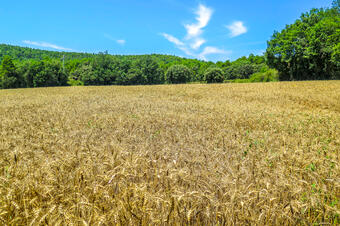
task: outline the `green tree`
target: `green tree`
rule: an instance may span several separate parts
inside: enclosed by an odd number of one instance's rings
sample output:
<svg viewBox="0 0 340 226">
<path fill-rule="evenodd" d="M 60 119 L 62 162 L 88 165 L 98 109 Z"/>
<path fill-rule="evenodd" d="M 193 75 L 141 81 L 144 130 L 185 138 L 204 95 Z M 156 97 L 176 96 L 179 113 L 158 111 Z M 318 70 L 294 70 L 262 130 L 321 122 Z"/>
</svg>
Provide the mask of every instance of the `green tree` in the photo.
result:
<svg viewBox="0 0 340 226">
<path fill-rule="evenodd" d="M 225 69 L 225 74 L 227 79 L 248 79 L 252 74 L 257 72 L 260 70 L 261 66 L 254 64 L 253 64 L 246 59 L 246 57 L 243 57 L 233 62 L 230 66 Z"/>
<path fill-rule="evenodd" d="M 189 68 L 183 65 L 173 65 L 167 70 L 166 75 L 166 81 L 170 84 L 186 83 L 187 82 L 190 80 L 192 73 Z"/>
<path fill-rule="evenodd" d="M 144 57 L 140 59 L 142 60 L 137 61 L 137 67 L 138 67 L 143 71 L 141 72 L 145 75 L 146 81 L 143 80 L 142 82 L 144 82 L 147 84 L 159 84 L 163 82 L 164 82 L 164 71 L 160 68 L 158 63 L 150 57 L 148 56 L 149 57 Z"/>
<path fill-rule="evenodd" d="M 29 87 L 39 87 L 37 86 L 42 85 L 43 81 L 41 81 L 41 84 L 38 80 L 37 82 L 37 76 L 40 72 L 44 70 L 44 65 L 43 61 L 34 60 L 30 60 L 26 65 L 25 63 L 26 70 L 24 69 L 22 70 L 25 70 L 24 77 L 28 88 Z"/>
<path fill-rule="evenodd" d="M 312 9 L 310 12 L 302 14 L 300 18 L 294 24 L 288 25 L 280 32 L 275 32 L 268 44 L 266 52 L 267 63 L 272 67 L 278 69 L 280 80 L 296 80 L 329 79 L 340 79 L 340 74 L 338 60 L 339 56 L 340 28 L 340 12 L 335 0 L 331 9 Z"/>
<path fill-rule="evenodd" d="M 217 67 L 211 67 L 209 68 L 208 68 L 204 75 L 205 81 L 208 83 L 220 83 L 224 81 L 224 77 L 222 69 L 221 69 Z"/>
<path fill-rule="evenodd" d="M 97 85 L 98 83 L 97 78 L 95 74 L 92 66 L 90 65 L 85 64 L 81 66 L 74 72 L 75 78 L 75 79 L 79 80 L 78 79 L 85 85 Z"/>
<path fill-rule="evenodd" d="M 30 76 L 34 77 L 33 78 L 33 87 L 37 87 L 60 86 L 67 85 L 67 77 L 66 73 L 64 73 L 62 65 L 60 61 L 61 60 L 54 59 L 50 59 L 46 58 L 45 60 L 33 62 L 31 70 L 31 72 L 33 72 Z"/>
<path fill-rule="evenodd" d="M 3 88 L 15 88 L 20 86 L 18 84 L 20 83 L 18 74 L 17 73 L 16 68 L 10 56 L 4 56 L 1 63 L 0 68 L 0 87 Z"/>
</svg>

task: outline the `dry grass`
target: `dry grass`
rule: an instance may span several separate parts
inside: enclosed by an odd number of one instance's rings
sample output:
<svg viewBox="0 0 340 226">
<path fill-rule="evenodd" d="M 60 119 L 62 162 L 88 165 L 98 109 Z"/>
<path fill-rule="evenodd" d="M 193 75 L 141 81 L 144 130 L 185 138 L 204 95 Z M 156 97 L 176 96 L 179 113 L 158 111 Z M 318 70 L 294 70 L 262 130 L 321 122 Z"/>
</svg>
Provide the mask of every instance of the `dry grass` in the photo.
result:
<svg viewBox="0 0 340 226">
<path fill-rule="evenodd" d="M 340 169 L 339 165 L 340 129 L 340 81 L 322 82 L 303 82 L 255 84 L 191 85 L 116 87 L 77 87 L 5 90 L 0 90 L 0 224 L 11 225 L 37 225 L 41 224 L 62 225 L 150 225 L 213 225 L 236 224 L 281 225 L 340 224 Z"/>
</svg>

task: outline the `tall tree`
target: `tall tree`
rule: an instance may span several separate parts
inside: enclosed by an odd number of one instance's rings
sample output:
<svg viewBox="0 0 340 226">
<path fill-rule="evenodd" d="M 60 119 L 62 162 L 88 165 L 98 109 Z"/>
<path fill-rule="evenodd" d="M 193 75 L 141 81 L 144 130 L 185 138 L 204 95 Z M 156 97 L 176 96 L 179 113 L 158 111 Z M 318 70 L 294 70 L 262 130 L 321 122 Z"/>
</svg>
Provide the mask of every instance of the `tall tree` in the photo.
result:
<svg viewBox="0 0 340 226">
<path fill-rule="evenodd" d="M 276 68 L 279 72 L 280 80 L 296 80 L 329 79 L 340 79 L 340 71 L 338 60 L 339 56 L 340 30 L 340 16 L 339 9 L 334 0 L 333 8 L 327 9 L 312 9 L 310 12 L 302 14 L 300 18 L 294 24 L 288 25 L 280 32 L 275 32 L 268 44 L 266 52 L 267 63 L 272 67 Z"/>
</svg>

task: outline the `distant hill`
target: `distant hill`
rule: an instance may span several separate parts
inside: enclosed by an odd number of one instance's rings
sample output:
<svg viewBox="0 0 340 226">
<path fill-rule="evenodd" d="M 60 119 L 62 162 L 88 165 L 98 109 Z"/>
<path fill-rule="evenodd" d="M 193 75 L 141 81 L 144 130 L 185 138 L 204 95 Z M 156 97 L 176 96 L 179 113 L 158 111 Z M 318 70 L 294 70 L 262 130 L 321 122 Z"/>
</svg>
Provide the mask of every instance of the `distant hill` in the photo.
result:
<svg viewBox="0 0 340 226">
<path fill-rule="evenodd" d="M 72 59 L 79 58 L 77 59 L 92 57 L 94 54 L 85 53 L 67 52 L 52 51 L 37 49 L 26 47 L 17 46 L 5 44 L 0 44 L 0 59 L 1 59 L 6 55 L 10 56 L 13 59 L 22 61 L 20 60 L 32 59 L 41 60 L 47 57 L 52 58 L 60 58 L 64 55 L 68 57 L 66 58 Z"/>
<path fill-rule="evenodd" d="M 45 58 L 61 58 L 65 55 L 65 60 L 81 59 L 86 58 L 93 58 L 101 53 L 89 53 L 69 52 L 53 51 L 37 49 L 26 47 L 17 46 L 5 44 L 0 44 L 0 61 L 2 60 L 3 56 L 7 55 L 11 57 L 12 59 L 20 61 L 31 59 L 39 60 L 43 60 Z M 146 56 L 150 57 L 159 62 L 166 64 L 170 63 L 181 62 L 185 59 L 186 61 L 199 62 L 204 62 L 196 59 L 192 59 L 182 58 L 177 56 L 160 54 L 150 54 L 148 55 L 111 55 L 122 60 L 135 60 Z M 104 54 L 108 54 L 105 51 Z"/>
</svg>

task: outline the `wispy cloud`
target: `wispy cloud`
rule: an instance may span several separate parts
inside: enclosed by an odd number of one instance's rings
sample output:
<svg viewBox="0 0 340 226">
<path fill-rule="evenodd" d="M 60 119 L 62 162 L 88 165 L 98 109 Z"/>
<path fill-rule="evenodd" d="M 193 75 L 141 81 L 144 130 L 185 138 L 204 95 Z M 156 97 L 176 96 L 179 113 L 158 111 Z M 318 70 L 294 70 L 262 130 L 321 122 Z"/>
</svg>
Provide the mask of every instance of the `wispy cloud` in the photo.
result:
<svg viewBox="0 0 340 226">
<path fill-rule="evenodd" d="M 119 39 L 121 40 L 116 40 L 117 43 L 121 45 L 125 45 L 126 41 L 127 40 Z"/>
<path fill-rule="evenodd" d="M 114 38 L 110 35 L 106 33 L 104 33 L 104 37 L 110 40 L 115 42 L 120 45 L 125 45 L 126 44 L 126 40 L 122 39 L 116 39 Z"/>
<path fill-rule="evenodd" d="M 175 37 L 169 34 L 165 33 L 161 33 L 161 35 L 165 38 L 170 42 L 171 42 L 177 46 L 185 46 L 185 44 L 181 41 Z"/>
<path fill-rule="evenodd" d="M 187 45 L 175 37 L 169 34 L 165 33 L 161 33 L 162 36 L 170 42 L 174 44 L 178 49 L 182 50 L 185 54 L 190 56 L 194 56 L 194 54 L 185 46 Z"/>
<path fill-rule="evenodd" d="M 221 49 L 211 46 L 206 46 L 208 47 L 205 47 L 203 51 L 199 54 L 200 59 L 206 60 L 206 56 L 208 55 L 215 54 L 223 54 L 228 55 L 226 54 L 231 54 L 231 51 L 228 51 Z"/>
<path fill-rule="evenodd" d="M 230 32 L 230 36 L 233 37 L 234 37 L 238 36 L 247 32 L 247 28 L 245 27 L 243 22 L 241 21 L 236 21 L 231 24 L 226 26 L 226 28 L 228 28 Z"/>
<path fill-rule="evenodd" d="M 206 41 L 206 40 L 199 38 L 198 38 L 194 40 L 190 45 L 191 48 L 195 50 L 199 49 L 201 45 L 203 45 Z"/>
<path fill-rule="evenodd" d="M 162 36 L 170 42 L 174 44 L 177 48 L 184 52 L 186 55 L 195 57 L 203 60 L 207 60 L 205 56 L 212 54 L 226 54 L 230 52 L 223 50 L 216 47 L 206 47 L 200 51 L 201 46 L 207 42 L 202 36 L 204 32 L 203 28 L 204 29 L 208 24 L 213 14 L 213 9 L 210 8 L 200 3 L 198 7 L 195 11 L 196 19 L 195 23 L 184 24 L 185 30 L 186 28 L 186 33 L 185 37 L 181 40 L 177 38 L 172 35 L 165 33 L 161 33 Z"/>
<path fill-rule="evenodd" d="M 30 45 L 41 47 L 51 48 L 53 49 L 65 51 L 75 51 L 72 49 L 63 47 L 53 44 L 45 42 L 38 42 L 34 41 L 24 40 L 23 43 Z"/>
</svg>

